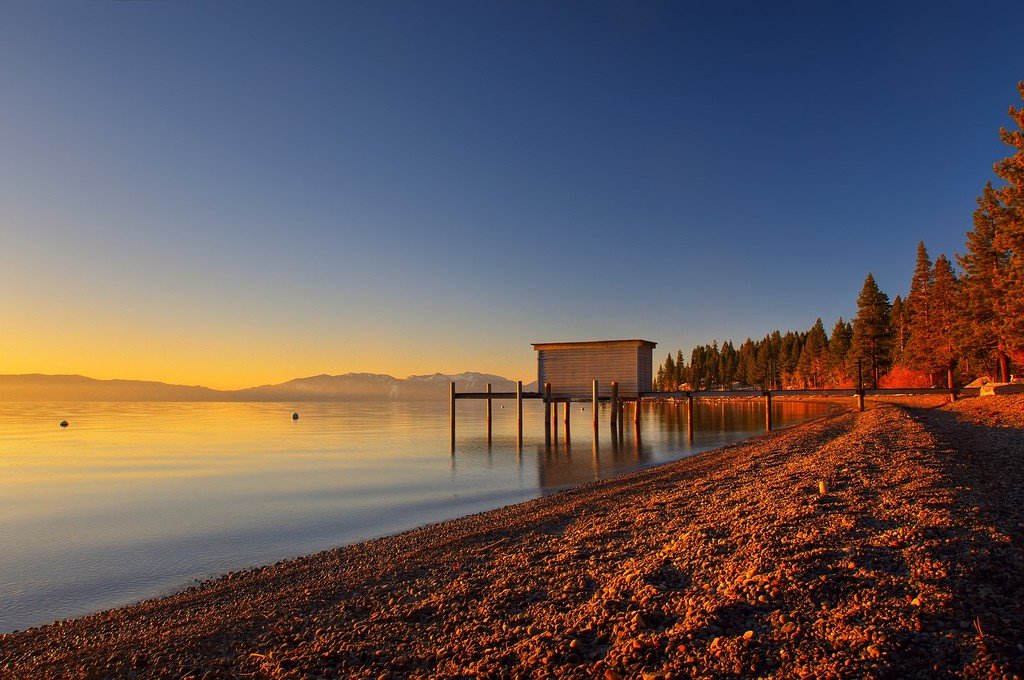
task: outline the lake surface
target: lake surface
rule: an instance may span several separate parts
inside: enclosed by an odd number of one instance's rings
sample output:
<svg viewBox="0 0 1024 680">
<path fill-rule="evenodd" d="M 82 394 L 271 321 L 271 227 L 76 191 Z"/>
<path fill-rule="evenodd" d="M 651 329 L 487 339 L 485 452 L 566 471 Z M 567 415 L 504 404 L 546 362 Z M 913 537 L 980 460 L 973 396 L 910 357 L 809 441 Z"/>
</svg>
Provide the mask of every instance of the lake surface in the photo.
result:
<svg viewBox="0 0 1024 680">
<path fill-rule="evenodd" d="M 697 403 L 693 444 L 687 442 L 685 409 L 675 405 L 645 405 L 638 440 L 628 411 L 621 436 L 612 440 L 606 408 L 595 447 L 591 404 L 573 405 L 570 444 L 560 423 L 557 446 L 545 447 L 542 403 L 524 403 L 524 443 L 517 452 L 514 401 L 495 401 L 492 444 L 487 445 L 483 402 L 459 401 L 456 451 L 449 451 L 448 403 L 3 403 L 0 412 L 0 632 L 9 632 L 177 591 L 203 579 L 533 498 L 567 487 L 688 456 L 763 431 L 764 402 Z M 775 400 L 773 421 L 781 427 L 825 413 L 826 404 Z"/>
</svg>

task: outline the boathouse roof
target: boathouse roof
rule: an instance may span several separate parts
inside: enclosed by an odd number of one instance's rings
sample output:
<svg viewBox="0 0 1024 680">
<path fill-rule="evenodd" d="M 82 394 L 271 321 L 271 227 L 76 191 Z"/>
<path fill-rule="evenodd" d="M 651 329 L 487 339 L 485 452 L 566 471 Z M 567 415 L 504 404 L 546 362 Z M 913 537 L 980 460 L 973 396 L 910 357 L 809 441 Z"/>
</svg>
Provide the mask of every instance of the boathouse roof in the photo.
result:
<svg viewBox="0 0 1024 680">
<path fill-rule="evenodd" d="M 592 348 L 607 347 L 648 347 L 652 349 L 657 346 L 656 342 L 640 339 L 623 339 L 619 340 L 578 341 L 572 342 L 550 342 L 532 343 L 533 349 L 538 350 L 583 348 L 594 347 Z"/>
</svg>

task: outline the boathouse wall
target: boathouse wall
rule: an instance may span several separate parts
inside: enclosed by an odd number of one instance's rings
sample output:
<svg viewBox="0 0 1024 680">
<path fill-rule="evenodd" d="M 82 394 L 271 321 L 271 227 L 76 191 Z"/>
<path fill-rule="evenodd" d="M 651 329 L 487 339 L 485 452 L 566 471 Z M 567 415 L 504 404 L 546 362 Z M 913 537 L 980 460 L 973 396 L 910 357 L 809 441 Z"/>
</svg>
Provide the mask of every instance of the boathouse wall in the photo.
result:
<svg viewBox="0 0 1024 680">
<path fill-rule="evenodd" d="M 538 352 L 538 389 L 542 390 L 545 382 L 551 383 L 553 397 L 587 398 L 592 395 L 593 380 L 599 380 L 599 396 L 606 397 L 610 395 L 610 382 L 619 382 L 618 393 L 620 397 L 635 398 L 639 392 L 649 392 L 652 388 L 652 371 L 654 342 L 637 339 L 625 340 L 550 343 L 534 343 L 533 347 Z"/>
</svg>

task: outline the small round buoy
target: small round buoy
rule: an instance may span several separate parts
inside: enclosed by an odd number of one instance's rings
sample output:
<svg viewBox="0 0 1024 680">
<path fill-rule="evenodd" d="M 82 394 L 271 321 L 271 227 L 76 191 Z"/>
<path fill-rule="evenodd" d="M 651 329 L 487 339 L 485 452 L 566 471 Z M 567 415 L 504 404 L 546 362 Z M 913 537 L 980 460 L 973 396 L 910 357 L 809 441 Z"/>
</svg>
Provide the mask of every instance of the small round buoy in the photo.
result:
<svg viewBox="0 0 1024 680">
<path fill-rule="evenodd" d="M 296 412 L 295 411 L 292 415 L 292 420 L 298 420 L 299 418 L 299 414 Z"/>
<path fill-rule="evenodd" d="M 69 424 L 67 420 L 62 420 L 59 425 L 60 425 L 61 428 L 66 428 L 70 425 Z"/>
</svg>

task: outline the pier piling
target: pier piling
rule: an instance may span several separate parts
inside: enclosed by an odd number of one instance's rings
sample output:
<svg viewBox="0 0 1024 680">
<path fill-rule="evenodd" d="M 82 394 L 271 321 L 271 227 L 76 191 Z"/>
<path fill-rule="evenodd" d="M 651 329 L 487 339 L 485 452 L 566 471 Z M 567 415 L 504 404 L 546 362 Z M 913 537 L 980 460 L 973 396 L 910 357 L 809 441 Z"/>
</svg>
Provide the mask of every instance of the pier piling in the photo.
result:
<svg viewBox="0 0 1024 680">
<path fill-rule="evenodd" d="M 688 440 L 691 444 L 693 442 L 694 434 L 693 409 L 693 397 L 691 394 L 687 394 L 686 410 L 687 416 L 687 432 Z"/>
<path fill-rule="evenodd" d="M 489 446 L 492 441 L 492 399 L 488 396 L 486 400 L 486 424 L 487 442 Z M 486 393 L 489 395 L 492 391 L 492 383 L 486 383 Z"/>
<path fill-rule="evenodd" d="M 570 440 L 570 400 L 567 398 L 563 405 L 563 411 L 564 431 L 566 443 L 569 444 Z"/>
<path fill-rule="evenodd" d="M 544 413 L 545 415 L 545 441 L 548 446 L 551 442 L 551 432 L 552 428 L 551 423 L 552 418 L 551 407 L 551 386 L 550 382 L 545 382 L 543 386 Z"/>
<path fill-rule="evenodd" d="M 619 420 L 621 414 L 619 409 L 620 405 L 618 395 L 618 389 L 619 383 L 615 381 L 610 382 L 611 389 L 610 414 L 612 430 L 616 430 L 618 428 Z"/>
<path fill-rule="evenodd" d="M 454 454 L 455 444 L 456 420 L 456 384 L 453 380 L 450 384 L 450 444 L 451 450 Z"/>
<path fill-rule="evenodd" d="M 523 384 L 521 380 L 516 383 L 517 420 L 517 447 L 521 450 L 523 441 Z"/>
</svg>

